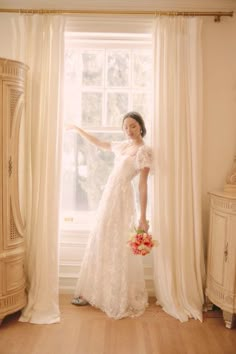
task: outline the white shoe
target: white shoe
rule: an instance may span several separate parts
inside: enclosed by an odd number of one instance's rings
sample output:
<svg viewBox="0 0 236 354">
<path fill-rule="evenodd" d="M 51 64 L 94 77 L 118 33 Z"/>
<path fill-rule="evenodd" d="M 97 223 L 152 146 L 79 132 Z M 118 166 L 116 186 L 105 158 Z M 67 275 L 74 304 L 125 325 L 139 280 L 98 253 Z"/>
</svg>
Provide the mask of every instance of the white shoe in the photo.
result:
<svg viewBox="0 0 236 354">
<path fill-rule="evenodd" d="M 89 304 L 85 299 L 78 297 L 76 298 L 74 298 L 71 303 L 78 306 L 84 306 Z"/>
</svg>

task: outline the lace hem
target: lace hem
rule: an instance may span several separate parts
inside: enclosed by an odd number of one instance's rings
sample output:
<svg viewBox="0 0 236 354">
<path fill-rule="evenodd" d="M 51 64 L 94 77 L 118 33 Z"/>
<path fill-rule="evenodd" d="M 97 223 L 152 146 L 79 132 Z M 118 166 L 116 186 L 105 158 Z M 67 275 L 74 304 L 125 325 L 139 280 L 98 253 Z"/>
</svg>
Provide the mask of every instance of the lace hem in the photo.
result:
<svg viewBox="0 0 236 354">
<path fill-rule="evenodd" d="M 87 298 L 83 295 L 81 294 L 82 297 L 85 298 L 88 303 L 92 306 L 104 312 L 110 318 L 117 320 L 124 318 L 129 317 L 133 318 L 141 316 L 149 305 L 148 301 L 147 301 L 143 303 L 141 308 L 137 309 L 131 306 L 128 306 L 128 308 L 124 313 L 120 313 L 116 315 L 112 314 L 106 307 L 107 306 L 99 305 L 95 302 L 97 301 L 93 301 L 91 297 L 89 295 Z"/>
</svg>

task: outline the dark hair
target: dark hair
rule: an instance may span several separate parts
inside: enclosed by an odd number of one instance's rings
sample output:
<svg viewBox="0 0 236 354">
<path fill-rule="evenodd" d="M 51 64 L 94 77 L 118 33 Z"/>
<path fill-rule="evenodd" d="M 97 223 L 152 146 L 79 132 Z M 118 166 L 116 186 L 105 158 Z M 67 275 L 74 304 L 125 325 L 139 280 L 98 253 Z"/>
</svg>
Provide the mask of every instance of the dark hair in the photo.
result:
<svg viewBox="0 0 236 354">
<path fill-rule="evenodd" d="M 125 120 L 125 119 L 129 118 L 133 118 L 140 126 L 141 130 L 141 135 L 143 138 L 146 134 L 146 129 L 144 121 L 142 117 L 138 112 L 132 111 L 127 113 L 126 113 L 123 118 L 122 126 L 122 128 Z"/>
</svg>

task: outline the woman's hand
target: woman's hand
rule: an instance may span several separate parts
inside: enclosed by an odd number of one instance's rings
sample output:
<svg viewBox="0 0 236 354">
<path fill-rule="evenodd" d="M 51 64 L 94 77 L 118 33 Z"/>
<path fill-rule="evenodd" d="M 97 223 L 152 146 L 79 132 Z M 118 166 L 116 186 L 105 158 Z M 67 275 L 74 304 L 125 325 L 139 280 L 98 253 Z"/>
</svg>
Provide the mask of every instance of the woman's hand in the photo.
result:
<svg viewBox="0 0 236 354">
<path fill-rule="evenodd" d="M 142 231 L 148 232 L 149 227 L 149 223 L 148 221 L 144 219 L 143 221 L 142 218 L 139 222 L 138 229 L 140 230 L 144 230 Z"/>
</svg>

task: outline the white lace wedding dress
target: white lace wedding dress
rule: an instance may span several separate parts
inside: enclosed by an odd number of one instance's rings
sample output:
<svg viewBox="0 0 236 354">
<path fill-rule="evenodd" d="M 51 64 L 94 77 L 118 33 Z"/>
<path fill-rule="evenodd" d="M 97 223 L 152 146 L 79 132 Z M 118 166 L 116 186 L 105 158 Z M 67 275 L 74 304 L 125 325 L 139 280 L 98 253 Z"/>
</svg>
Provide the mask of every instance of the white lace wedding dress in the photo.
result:
<svg viewBox="0 0 236 354">
<path fill-rule="evenodd" d="M 145 144 L 135 148 L 131 146 L 129 141 L 112 142 L 112 150 L 115 154 L 115 162 L 114 167 L 110 175 L 101 199 L 97 214 L 95 226 L 91 234 L 82 264 L 77 283 L 75 293 L 75 297 L 81 296 L 85 299 L 92 305 L 102 310 L 111 318 L 118 319 L 129 316 L 137 316 L 143 313 L 148 303 L 143 271 L 142 256 L 133 255 L 127 245 L 130 229 L 134 224 L 136 220 L 135 209 L 135 201 L 132 180 L 139 172 L 139 170 L 145 167 L 151 167 L 152 153 L 150 148 Z"/>
</svg>

